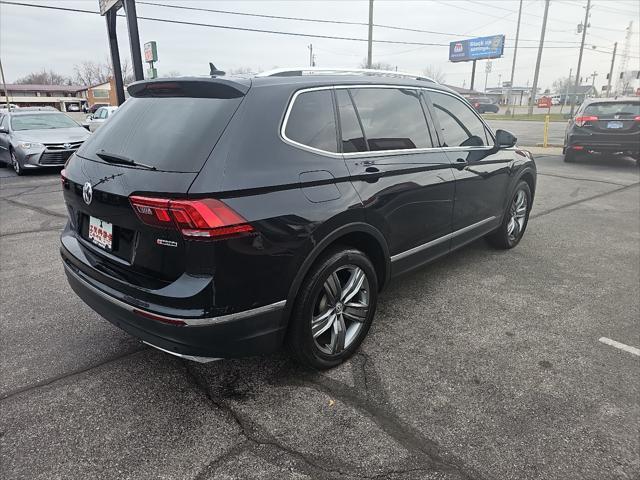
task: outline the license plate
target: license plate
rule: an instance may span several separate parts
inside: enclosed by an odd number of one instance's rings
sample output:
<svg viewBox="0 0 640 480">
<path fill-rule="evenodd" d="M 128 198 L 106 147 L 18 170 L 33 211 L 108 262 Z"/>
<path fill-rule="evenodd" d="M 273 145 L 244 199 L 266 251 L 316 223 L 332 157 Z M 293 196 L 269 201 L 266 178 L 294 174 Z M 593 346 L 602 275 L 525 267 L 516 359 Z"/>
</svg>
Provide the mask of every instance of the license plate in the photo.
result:
<svg viewBox="0 0 640 480">
<path fill-rule="evenodd" d="M 607 123 L 607 128 L 612 129 L 618 129 L 623 128 L 623 122 L 615 121 L 611 121 Z"/>
<path fill-rule="evenodd" d="M 112 250 L 112 224 L 91 216 L 90 219 L 88 234 L 89 239 L 95 244 L 107 250 Z"/>
</svg>

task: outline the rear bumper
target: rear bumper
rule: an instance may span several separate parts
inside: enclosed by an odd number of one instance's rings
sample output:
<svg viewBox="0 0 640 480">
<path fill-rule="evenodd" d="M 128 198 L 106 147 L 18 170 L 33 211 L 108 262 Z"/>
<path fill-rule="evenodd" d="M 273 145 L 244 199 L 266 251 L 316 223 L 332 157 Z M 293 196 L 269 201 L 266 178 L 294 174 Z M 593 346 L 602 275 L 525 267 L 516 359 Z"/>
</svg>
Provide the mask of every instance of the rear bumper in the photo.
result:
<svg viewBox="0 0 640 480">
<path fill-rule="evenodd" d="M 640 135 L 636 134 L 624 134 L 617 137 L 613 137 L 609 135 L 595 135 L 589 136 L 581 135 L 569 136 L 566 148 L 571 149 L 579 148 L 577 149 L 607 153 L 615 153 L 619 152 L 637 154 L 640 152 Z"/>
<path fill-rule="evenodd" d="M 86 275 L 65 258 L 65 254 L 62 250 L 63 263 L 69 284 L 74 291 L 85 303 L 111 323 L 152 346 L 173 354 L 194 360 L 203 360 L 189 357 L 229 358 L 270 353 L 280 348 L 284 337 L 286 326 L 282 319 L 285 303 L 284 301 L 245 311 L 223 316 L 188 320 L 188 324 L 175 324 L 184 321 L 185 317 L 159 315 L 121 300 L 106 292 L 108 288 Z"/>
</svg>

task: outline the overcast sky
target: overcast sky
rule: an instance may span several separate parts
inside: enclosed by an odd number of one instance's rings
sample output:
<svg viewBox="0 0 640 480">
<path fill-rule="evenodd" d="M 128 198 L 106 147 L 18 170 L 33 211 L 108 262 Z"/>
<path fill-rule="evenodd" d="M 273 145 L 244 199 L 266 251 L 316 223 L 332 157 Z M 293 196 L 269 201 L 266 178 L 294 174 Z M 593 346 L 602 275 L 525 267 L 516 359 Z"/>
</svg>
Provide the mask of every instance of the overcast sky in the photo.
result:
<svg viewBox="0 0 640 480">
<path fill-rule="evenodd" d="M 200 75 L 208 73 L 208 62 L 213 61 L 218 68 L 225 70 L 247 67 L 257 71 L 275 67 L 309 65 L 308 44 L 312 43 L 318 67 L 357 67 L 366 58 L 367 42 L 299 37 L 165 23 L 139 19 L 141 43 L 157 40 L 159 61 L 156 65 L 160 73 L 176 71 L 183 75 Z M 75 64 L 85 60 L 106 61 L 109 55 L 105 19 L 97 15 L 0 4 L 0 55 L 8 82 L 43 68 L 71 76 Z M 379 27 L 374 28 L 374 40 L 387 40 L 447 44 L 454 40 L 486 35 L 506 34 L 505 57 L 492 61 L 492 70 L 488 77 L 488 85 L 492 86 L 509 79 L 517 21 L 518 0 L 452 0 L 392 1 L 374 0 L 374 23 L 441 32 L 436 34 L 403 31 Z M 597 72 L 595 83 L 598 88 L 606 83 L 614 41 L 618 43 L 617 72 L 625 39 L 625 28 L 634 21 L 628 69 L 640 69 L 640 2 L 636 0 L 594 0 L 581 77 Z M 368 19 L 368 1 L 307 1 L 303 0 L 275 1 L 207 1 L 148 0 L 155 3 L 251 13 L 367 23 Z M 551 0 L 539 85 L 544 89 L 559 77 L 568 76 L 570 67 L 576 70 L 580 37 L 575 28 L 583 19 L 586 0 Z M 143 4 L 138 0 L 138 16 L 240 27 L 367 39 L 367 26 L 306 22 L 184 10 Z M 421 72 L 427 66 L 442 70 L 449 84 L 469 87 L 471 63 L 454 64 L 448 61 L 448 46 L 422 46 L 373 43 L 373 60 L 390 64 L 402 71 Z M 544 8 L 544 0 L 524 0 L 520 39 L 514 85 L 532 83 Z M 98 0 L 21 0 L 27 3 L 98 11 Z M 129 57 L 129 46 L 124 17 L 118 20 L 119 45 L 122 57 Z M 485 84 L 485 61 L 480 61 L 477 68 L 476 89 L 483 89 Z"/>
</svg>

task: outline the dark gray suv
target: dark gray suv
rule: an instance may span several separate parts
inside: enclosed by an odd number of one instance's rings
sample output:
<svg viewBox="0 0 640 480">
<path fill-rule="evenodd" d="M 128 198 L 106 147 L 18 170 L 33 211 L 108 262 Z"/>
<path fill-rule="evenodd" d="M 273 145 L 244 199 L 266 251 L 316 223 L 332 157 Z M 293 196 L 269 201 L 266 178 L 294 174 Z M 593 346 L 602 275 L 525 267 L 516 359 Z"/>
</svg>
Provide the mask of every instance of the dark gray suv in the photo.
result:
<svg viewBox="0 0 640 480">
<path fill-rule="evenodd" d="M 86 303 L 112 323 L 164 352 L 199 361 L 272 352 L 284 343 L 300 362 L 318 368 L 334 367 L 356 351 L 374 319 L 379 292 L 391 278 L 421 266 L 484 235 L 499 249 L 517 246 L 525 231 L 536 187 L 536 167 L 530 154 L 515 147 L 515 137 L 504 131 L 492 132 L 471 105 L 451 90 L 430 80 L 388 72 L 354 72 L 282 70 L 248 78 L 229 77 L 160 79 L 130 84 L 130 99 L 71 158 L 63 171 L 63 191 L 70 219 L 61 237 L 61 255 L 70 286 Z"/>
</svg>

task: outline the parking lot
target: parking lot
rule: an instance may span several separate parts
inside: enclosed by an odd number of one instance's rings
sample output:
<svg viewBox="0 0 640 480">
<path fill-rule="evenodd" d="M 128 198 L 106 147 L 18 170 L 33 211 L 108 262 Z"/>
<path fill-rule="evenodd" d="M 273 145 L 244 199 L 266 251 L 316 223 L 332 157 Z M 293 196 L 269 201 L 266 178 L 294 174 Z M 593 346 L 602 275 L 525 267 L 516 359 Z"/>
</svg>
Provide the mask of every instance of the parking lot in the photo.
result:
<svg viewBox="0 0 640 480">
<path fill-rule="evenodd" d="M 299 369 L 284 354 L 205 364 L 189 363 L 144 346 L 92 312 L 67 286 L 58 252 L 58 236 L 66 215 L 56 171 L 17 178 L 9 169 L 0 169 L 0 275 L 2 288 L 0 374 L 0 477 L 10 479 L 89 479 L 93 478 L 240 479 L 636 479 L 640 477 L 638 426 L 640 418 L 639 356 L 599 342 L 601 336 L 640 348 L 640 180 L 637 165 L 629 159 L 600 159 L 566 165 L 558 155 L 540 155 L 537 193 L 527 233 L 515 251 L 496 251 L 481 240 L 390 285 L 383 293 L 374 325 L 358 354 L 341 367 L 320 374 Z"/>
</svg>

